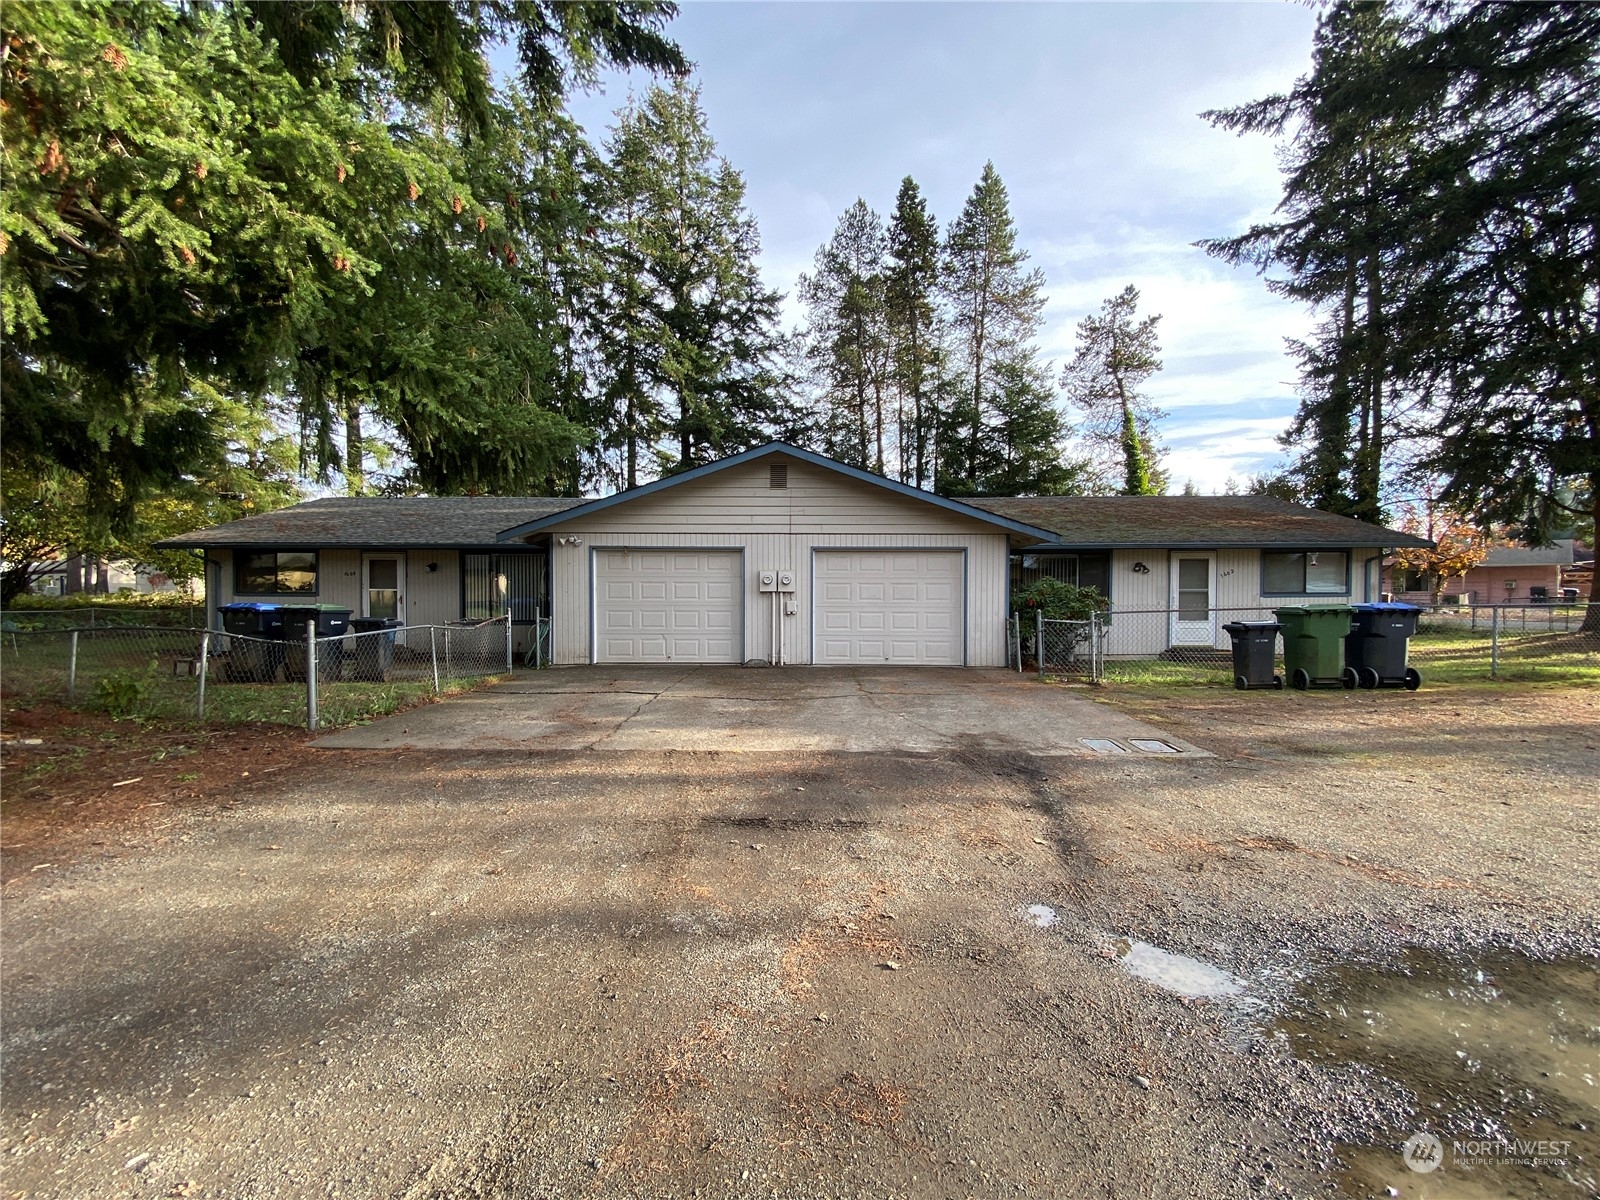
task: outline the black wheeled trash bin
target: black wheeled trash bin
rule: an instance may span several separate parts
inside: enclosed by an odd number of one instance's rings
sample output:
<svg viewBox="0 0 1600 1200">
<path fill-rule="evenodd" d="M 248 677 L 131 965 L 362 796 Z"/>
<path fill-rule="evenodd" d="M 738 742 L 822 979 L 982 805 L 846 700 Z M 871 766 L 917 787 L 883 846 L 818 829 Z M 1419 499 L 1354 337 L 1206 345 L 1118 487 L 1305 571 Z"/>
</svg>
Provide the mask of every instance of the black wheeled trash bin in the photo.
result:
<svg viewBox="0 0 1600 1200">
<path fill-rule="evenodd" d="M 353 635 L 345 672 L 347 678 L 363 681 L 387 682 L 394 661 L 397 632 L 402 624 L 398 619 L 370 617 L 351 617 L 349 624 Z"/>
<path fill-rule="evenodd" d="M 1410 604 L 1387 602 L 1353 605 L 1353 631 L 1345 638 L 1345 659 L 1347 669 L 1354 670 L 1360 688 L 1371 689 L 1386 686 L 1416 690 L 1421 684 L 1421 674 L 1407 663 L 1409 638 L 1415 634 L 1421 609 Z"/>
<path fill-rule="evenodd" d="M 351 612 L 349 608 L 325 604 L 284 606 L 284 661 L 286 678 L 301 681 L 306 680 L 307 630 L 314 625 L 317 639 L 342 638 L 349 632 Z M 342 643 L 318 641 L 317 649 L 317 677 L 319 681 L 336 681 L 341 673 L 343 654 Z"/>
<path fill-rule="evenodd" d="M 1270 688 L 1281 690 L 1284 684 L 1282 676 L 1275 673 L 1276 643 L 1280 627 L 1278 623 L 1269 621 L 1238 621 L 1225 624 L 1223 628 L 1232 639 L 1232 657 L 1235 687 L 1239 690 Z"/>
<path fill-rule="evenodd" d="M 276 678 L 283 661 L 282 633 L 283 629 L 282 607 L 278 604 L 261 602 L 236 602 L 218 606 L 224 632 L 229 634 L 224 670 L 225 678 L 230 682 L 269 682 Z"/>
</svg>

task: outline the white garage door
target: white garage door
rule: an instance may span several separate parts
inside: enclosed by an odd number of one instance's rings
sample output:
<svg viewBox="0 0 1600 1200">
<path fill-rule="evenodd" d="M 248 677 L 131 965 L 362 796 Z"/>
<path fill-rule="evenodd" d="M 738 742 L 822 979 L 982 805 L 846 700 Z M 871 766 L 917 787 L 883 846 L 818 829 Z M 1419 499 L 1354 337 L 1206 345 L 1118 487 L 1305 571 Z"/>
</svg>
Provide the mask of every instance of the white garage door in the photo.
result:
<svg viewBox="0 0 1600 1200">
<path fill-rule="evenodd" d="M 960 551 L 817 551 L 814 555 L 814 661 L 819 664 L 878 663 L 929 665 L 964 665 L 964 558 Z"/>
<path fill-rule="evenodd" d="M 599 549 L 595 565 L 595 606 L 596 662 L 607 663 L 674 662 L 742 662 L 742 555 L 736 551 Z"/>
</svg>

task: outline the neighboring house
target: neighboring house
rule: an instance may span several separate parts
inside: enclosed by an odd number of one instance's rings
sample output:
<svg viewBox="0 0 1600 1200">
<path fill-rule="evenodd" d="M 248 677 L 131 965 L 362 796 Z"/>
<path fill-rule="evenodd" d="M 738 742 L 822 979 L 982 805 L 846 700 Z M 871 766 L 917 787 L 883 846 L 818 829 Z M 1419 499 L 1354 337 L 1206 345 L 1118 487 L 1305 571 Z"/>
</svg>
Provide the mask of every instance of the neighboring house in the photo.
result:
<svg viewBox="0 0 1600 1200">
<path fill-rule="evenodd" d="M 54 597 L 132 592 L 141 594 L 174 592 L 188 590 L 163 573 L 134 563 L 95 559 L 82 555 L 73 555 L 65 559 L 46 564 L 29 589 L 33 594 Z"/>
<path fill-rule="evenodd" d="M 1484 605 L 1544 603 L 1561 599 L 1562 570 L 1574 561 L 1574 541 L 1557 540 L 1549 547 L 1499 546 L 1489 548 L 1483 561 L 1463 575 L 1444 580 L 1442 595 L 1461 598 L 1460 603 Z M 1392 593 L 1397 600 L 1427 605 L 1432 599 L 1431 581 L 1425 573 L 1411 571 L 1389 564 L 1385 566 L 1384 591 Z"/>
<path fill-rule="evenodd" d="M 1388 548 L 1423 543 L 1402 533 L 1263 497 L 1137 497 L 950 500 L 784 444 L 775 443 L 602 499 L 498 498 L 337 498 L 314 501 L 175 538 L 163 545 L 205 551 L 208 604 L 240 598 L 333 603 L 418 625 L 511 613 L 521 648 L 537 615 L 552 617 L 552 660 L 558 664 L 674 662 L 880 663 L 1005 666 L 1010 589 L 1041 570 L 1103 588 L 1116 611 L 1161 610 L 1157 620 L 1114 622 L 1112 653 L 1155 654 L 1171 645 L 1226 646 L 1225 610 L 1377 597 L 1379 564 Z"/>
</svg>

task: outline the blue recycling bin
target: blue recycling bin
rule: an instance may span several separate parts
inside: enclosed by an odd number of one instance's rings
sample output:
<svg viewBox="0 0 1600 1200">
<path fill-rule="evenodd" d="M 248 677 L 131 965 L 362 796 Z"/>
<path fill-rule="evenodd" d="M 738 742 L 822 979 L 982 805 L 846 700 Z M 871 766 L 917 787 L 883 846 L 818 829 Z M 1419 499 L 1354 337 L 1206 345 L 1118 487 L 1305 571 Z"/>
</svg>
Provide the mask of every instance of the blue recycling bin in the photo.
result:
<svg viewBox="0 0 1600 1200">
<path fill-rule="evenodd" d="M 224 669 L 225 678 L 232 682 L 270 682 L 275 679 L 284 662 L 282 641 L 284 624 L 282 606 L 273 602 L 232 602 L 218 607 L 224 632 L 230 635 Z"/>
<path fill-rule="evenodd" d="M 1361 688 L 1398 687 L 1416 691 L 1422 681 L 1420 673 L 1408 665 L 1409 638 L 1415 634 L 1421 609 L 1413 605 L 1396 602 L 1354 604 L 1352 618 L 1353 626 L 1345 641 L 1345 661 L 1347 669 L 1355 672 L 1356 681 Z"/>
</svg>

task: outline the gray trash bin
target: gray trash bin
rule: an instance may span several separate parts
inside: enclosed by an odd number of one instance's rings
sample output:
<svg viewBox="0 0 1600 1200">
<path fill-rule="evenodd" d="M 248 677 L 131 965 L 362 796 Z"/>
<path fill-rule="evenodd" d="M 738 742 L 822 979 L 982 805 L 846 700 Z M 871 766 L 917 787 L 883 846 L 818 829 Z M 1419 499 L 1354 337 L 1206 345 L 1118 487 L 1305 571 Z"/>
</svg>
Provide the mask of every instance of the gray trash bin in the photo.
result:
<svg viewBox="0 0 1600 1200">
<path fill-rule="evenodd" d="M 1275 621 L 1239 621 L 1225 624 L 1223 628 L 1232 639 L 1232 655 L 1235 687 L 1239 690 L 1263 688 L 1283 689 L 1283 677 L 1275 673 L 1276 645 L 1281 626 Z"/>
<path fill-rule="evenodd" d="M 397 632 L 403 625 L 398 619 L 367 617 L 352 617 L 349 622 L 350 630 L 356 636 L 351 641 L 345 668 L 345 677 L 354 680 L 380 682 L 387 681 L 394 662 Z"/>
</svg>

